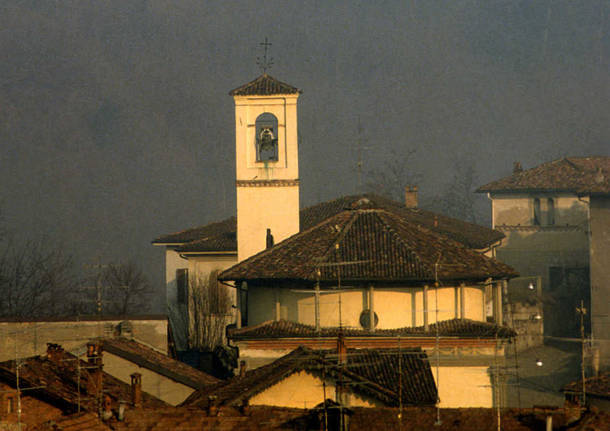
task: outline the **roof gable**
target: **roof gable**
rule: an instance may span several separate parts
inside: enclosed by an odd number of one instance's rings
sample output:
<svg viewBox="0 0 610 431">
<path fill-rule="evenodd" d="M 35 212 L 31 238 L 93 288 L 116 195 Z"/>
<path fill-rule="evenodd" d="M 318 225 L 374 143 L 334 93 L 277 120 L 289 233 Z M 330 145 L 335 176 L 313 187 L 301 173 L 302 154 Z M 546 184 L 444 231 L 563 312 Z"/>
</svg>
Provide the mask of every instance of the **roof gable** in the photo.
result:
<svg viewBox="0 0 610 431">
<path fill-rule="evenodd" d="M 254 80 L 237 88 L 230 91 L 229 95 L 234 96 L 247 96 L 260 95 L 264 96 L 286 94 L 298 94 L 302 91 L 288 84 L 284 83 L 265 73 Z"/>
<path fill-rule="evenodd" d="M 434 405 L 437 398 L 436 388 L 426 353 L 419 348 L 400 349 L 348 350 L 345 364 L 339 364 L 336 353 L 315 351 L 305 347 L 299 348 L 269 364 L 247 372 L 244 377 L 236 377 L 207 390 L 201 390 L 194 393 L 181 405 L 185 406 L 205 408 L 212 398 L 215 405 L 239 406 L 252 397 L 266 390 L 297 372 L 305 371 L 318 377 L 326 376 L 335 379 L 340 378 L 348 383 L 348 387 L 356 393 L 374 398 L 390 406 L 398 405 L 400 390 L 404 405 Z M 402 373 L 402 386 L 398 384 Z"/>
<path fill-rule="evenodd" d="M 476 192 L 495 192 L 499 193 L 522 192 L 568 192 L 578 194 L 610 194 L 610 157 L 606 156 L 596 157 L 568 157 L 542 164 L 527 170 L 517 170 L 511 175 L 489 183 L 478 188 Z"/>
</svg>

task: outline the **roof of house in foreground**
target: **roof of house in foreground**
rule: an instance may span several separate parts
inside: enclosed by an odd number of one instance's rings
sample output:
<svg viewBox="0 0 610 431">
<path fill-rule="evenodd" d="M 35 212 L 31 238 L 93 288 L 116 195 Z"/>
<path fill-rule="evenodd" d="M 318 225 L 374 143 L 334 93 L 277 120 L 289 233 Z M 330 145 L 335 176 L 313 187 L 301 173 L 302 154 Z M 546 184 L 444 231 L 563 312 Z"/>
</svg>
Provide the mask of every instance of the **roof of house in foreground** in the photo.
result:
<svg viewBox="0 0 610 431">
<path fill-rule="evenodd" d="M 19 360 L 19 373 L 20 385 L 21 389 L 36 388 L 28 390 L 27 394 L 44 400 L 52 404 L 75 412 L 79 404 L 82 410 L 97 412 L 97 402 L 95 398 L 86 396 L 92 377 L 88 371 L 89 364 L 73 355 L 59 348 L 57 359 L 52 359 L 48 356 L 35 356 Z M 103 371 L 103 389 L 115 401 L 131 399 L 131 386 Z M 0 362 L 0 380 L 15 387 L 16 381 L 16 365 L 15 360 Z M 161 400 L 143 391 L 142 396 L 142 406 L 147 407 L 160 407 L 168 405 Z M 77 362 L 80 361 L 80 370 Z"/>
<path fill-rule="evenodd" d="M 585 386 L 586 396 L 593 396 L 610 400 L 610 372 L 606 372 L 596 376 L 590 377 L 585 379 Z M 578 380 L 566 385 L 563 389 L 564 392 L 573 393 L 582 393 L 582 380 Z"/>
<path fill-rule="evenodd" d="M 488 278 L 509 278 L 517 275 L 516 271 L 507 265 L 488 257 L 437 231 L 408 220 L 396 213 L 381 208 L 366 198 L 362 198 L 353 209 L 345 210 L 328 218 L 314 227 L 296 234 L 268 249 L 264 250 L 224 271 L 219 276 L 219 280 L 287 280 L 330 281 L 343 280 L 413 282 L 468 280 L 484 280 Z"/>
<path fill-rule="evenodd" d="M 515 169 L 511 175 L 489 183 L 478 188 L 477 192 L 505 193 L 518 192 L 566 192 L 578 194 L 610 194 L 610 156 L 597 156 L 595 157 L 566 157 L 525 170 L 519 168 Z"/>
<path fill-rule="evenodd" d="M 349 208 L 364 198 L 368 199 L 374 206 L 397 215 L 409 222 L 417 224 L 444 235 L 473 249 L 484 249 L 504 238 L 504 234 L 499 231 L 417 208 L 407 208 L 404 204 L 387 198 L 372 194 L 361 194 L 342 197 L 305 208 L 300 211 L 300 230 L 304 231 Z M 236 252 L 237 248 L 236 229 L 236 217 L 231 217 L 221 221 L 161 236 L 153 240 L 153 244 L 162 245 L 173 245 L 177 247 L 177 251 L 183 253 L 216 252 Z"/>
<path fill-rule="evenodd" d="M 175 381 L 195 389 L 216 384 L 220 381 L 219 379 L 192 367 L 184 363 L 171 358 L 164 354 L 154 349 L 136 341 L 120 337 L 122 338 L 109 338 L 101 340 L 105 352 L 111 353 L 121 357 L 141 367 L 148 369 Z"/>
<path fill-rule="evenodd" d="M 247 372 L 243 377 L 237 377 L 211 388 L 197 391 L 184 401 L 183 406 L 207 408 L 212 401 L 215 406 L 240 406 L 253 397 L 295 373 L 303 371 L 319 376 L 324 375 L 334 379 L 340 377 L 348 382 L 349 388 L 356 393 L 379 400 L 389 406 L 398 405 L 401 391 L 403 405 L 435 405 L 437 398 L 436 388 L 426 353 L 419 348 L 401 349 L 375 349 L 347 350 L 346 364 L 339 364 L 336 353 L 327 351 L 315 351 L 305 347 L 299 347 L 292 352 L 266 365 Z M 398 375 L 402 369 L 402 383 Z"/>
<path fill-rule="evenodd" d="M 269 321 L 256 325 L 231 329 L 228 334 L 229 338 L 236 340 L 273 339 L 288 338 L 334 338 L 342 335 L 347 338 L 352 337 L 399 337 L 410 338 L 433 337 L 438 333 L 440 337 L 483 338 L 509 338 L 517 335 L 512 329 L 494 324 L 466 319 L 452 319 L 430 324 L 428 330 L 424 326 L 389 329 L 377 329 L 372 332 L 366 329 L 327 327 L 323 327 L 317 332 L 314 326 L 285 320 Z"/>
</svg>

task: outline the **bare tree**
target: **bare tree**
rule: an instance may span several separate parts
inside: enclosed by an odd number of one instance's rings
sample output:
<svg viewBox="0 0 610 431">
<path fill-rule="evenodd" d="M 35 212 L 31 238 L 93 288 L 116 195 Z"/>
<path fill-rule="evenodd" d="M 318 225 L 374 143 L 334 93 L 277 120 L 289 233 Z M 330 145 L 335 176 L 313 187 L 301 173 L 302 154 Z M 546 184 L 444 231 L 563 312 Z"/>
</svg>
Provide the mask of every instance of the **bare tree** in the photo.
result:
<svg viewBox="0 0 610 431">
<path fill-rule="evenodd" d="M 408 185 L 416 185 L 421 178 L 421 176 L 414 168 L 413 158 L 416 153 L 416 149 L 409 149 L 399 153 L 393 150 L 390 153 L 390 157 L 384 164 L 382 169 L 376 169 L 366 172 L 369 179 L 366 184 L 367 191 L 377 194 L 396 200 L 400 201 L 404 199 L 404 187 Z"/>
<path fill-rule="evenodd" d="M 147 309 L 147 305 L 149 301 L 152 290 L 150 283 L 140 267 L 132 261 L 124 263 L 106 265 L 101 272 L 100 282 L 103 288 L 103 294 L 104 302 L 103 307 L 105 314 L 127 315 L 128 314 L 141 313 L 143 309 Z"/>
<path fill-rule="evenodd" d="M 70 309 L 73 299 L 72 294 L 75 290 L 77 283 L 72 259 L 64 253 L 61 247 L 48 247 L 44 240 L 22 244 L 17 244 L 11 240 L 7 240 L 2 246 L 0 253 L 0 316 L 6 317 L 23 318 L 56 316 L 64 314 Z"/>
<path fill-rule="evenodd" d="M 431 204 L 430 209 L 440 212 L 448 216 L 474 223 L 478 220 L 476 205 L 476 196 L 474 192 L 477 185 L 477 174 L 473 162 L 464 158 L 458 158 L 454 165 L 454 174 L 452 180 L 447 185 L 443 192 L 437 196 Z"/>
<path fill-rule="evenodd" d="M 226 343 L 225 334 L 227 325 L 233 323 L 234 317 L 232 309 L 233 299 L 231 290 L 217 281 L 219 270 L 213 270 L 206 276 L 198 275 L 189 280 L 188 298 L 187 306 L 177 305 L 169 310 L 170 319 L 176 344 L 190 349 L 202 351 L 211 351 L 217 346 Z"/>
</svg>

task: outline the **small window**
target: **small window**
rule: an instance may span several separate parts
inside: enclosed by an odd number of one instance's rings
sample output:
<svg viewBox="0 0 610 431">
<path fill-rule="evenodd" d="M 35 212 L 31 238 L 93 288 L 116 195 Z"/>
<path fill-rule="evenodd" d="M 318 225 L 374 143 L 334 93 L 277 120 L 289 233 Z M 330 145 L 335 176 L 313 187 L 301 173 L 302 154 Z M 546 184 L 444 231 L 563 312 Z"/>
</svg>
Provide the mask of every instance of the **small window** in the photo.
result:
<svg viewBox="0 0 610 431">
<path fill-rule="evenodd" d="M 187 300 L 188 286 L 188 269 L 178 269 L 176 272 L 177 296 L 177 300 L 178 304 L 186 304 Z"/>
<path fill-rule="evenodd" d="M 278 122 L 276 117 L 270 113 L 263 113 L 257 117 L 255 126 L 256 132 L 256 161 L 259 162 L 278 161 L 278 141 L 277 137 L 278 129 Z"/>
<path fill-rule="evenodd" d="M 555 223 L 555 208 L 554 199 L 552 198 L 548 198 L 547 203 L 547 224 L 550 225 L 554 225 Z"/>
<path fill-rule="evenodd" d="M 533 225 L 538 226 L 542 225 L 541 224 L 541 205 L 540 200 L 539 198 L 535 198 L 533 202 Z"/>
</svg>

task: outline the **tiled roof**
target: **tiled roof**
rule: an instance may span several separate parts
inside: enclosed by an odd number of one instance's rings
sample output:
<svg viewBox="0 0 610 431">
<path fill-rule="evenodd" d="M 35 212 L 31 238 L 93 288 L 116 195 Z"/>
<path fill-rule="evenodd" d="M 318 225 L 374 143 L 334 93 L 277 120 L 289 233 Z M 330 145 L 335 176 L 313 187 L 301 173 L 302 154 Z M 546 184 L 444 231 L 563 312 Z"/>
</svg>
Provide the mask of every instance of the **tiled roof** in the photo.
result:
<svg viewBox="0 0 610 431">
<path fill-rule="evenodd" d="M 596 157 L 568 157 L 542 164 L 533 168 L 525 170 L 518 170 L 511 175 L 480 187 L 476 192 L 534 192 L 538 191 L 565 192 L 580 194 L 610 194 L 610 157 L 606 156 Z"/>
<path fill-rule="evenodd" d="M 272 339 L 284 338 L 337 337 L 341 334 L 346 337 L 403 337 L 407 338 L 428 337 L 435 336 L 438 328 L 439 336 L 444 337 L 479 338 L 495 338 L 496 334 L 501 338 L 510 338 L 516 336 L 515 332 L 509 328 L 490 323 L 464 319 L 453 319 L 430 324 L 427 332 L 424 326 L 389 329 L 377 329 L 373 332 L 363 329 L 328 327 L 323 327 L 317 332 L 314 326 L 285 320 L 270 321 L 257 325 L 230 330 L 228 336 L 234 340 Z"/>
<path fill-rule="evenodd" d="M 97 412 L 96 399 L 87 395 L 88 384 L 91 378 L 87 362 L 80 360 L 80 373 L 77 364 L 77 357 L 64 351 L 62 359 L 54 360 L 38 356 L 20 360 L 19 376 L 21 388 L 39 388 L 28 391 L 28 395 L 39 396 L 52 404 L 63 407 L 72 412 L 76 411 L 79 401 L 78 388 L 80 383 L 80 405 L 82 410 Z M 104 372 L 103 377 L 103 389 L 115 402 L 131 399 L 131 389 L 129 385 Z M 0 362 L 0 380 L 14 386 L 16 382 L 16 376 L 15 361 Z M 147 407 L 160 407 L 168 404 L 155 397 L 143 392 L 142 397 L 142 406 Z"/>
<path fill-rule="evenodd" d="M 303 409 L 262 406 L 249 406 L 246 413 L 236 408 L 223 408 L 219 415 L 209 415 L 205 410 L 180 407 L 167 407 L 152 409 L 128 409 L 125 414 L 125 420 L 111 423 L 112 428 L 118 431 L 166 431 L 170 430 L 191 431 L 283 431 L 299 429 L 310 429 L 308 420 L 312 412 Z M 350 407 L 353 413 L 350 417 L 349 427 L 350 431 L 393 430 L 403 429 L 409 430 L 475 431 L 497 429 L 496 409 L 484 408 L 441 409 L 441 426 L 436 425 L 438 411 L 433 407 L 374 408 Z M 502 411 L 502 430 L 507 431 L 527 431 L 544 428 L 545 419 L 549 415 L 553 415 L 553 425 L 567 431 L 580 431 L 605 430 L 610 420 L 610 413 L 595 410 L 584 410 L 581 419 L 568 425 L 565 411 L 561 409 L 523 409 L 506 409 Z M 34 428 L 35 431 L 49 431 L 54 428 Z M 402 428 L 398 421 L 398 412 L 402 414 Z"/>
<path fill-rule="evenodd" d="M 230 217 L 230 218 L 217 222 L 161 236 L 153 240 L 153 244 L 187 244 L 193 242 L 199 242 L 204 252 L 207 247 L 207 241 L 213 242 L 220 251 L 228 250 L 233 251 L 237 249 L 236 234 L 236 217 Z"/>
<path fill-rule="evenodd" d="M 114 354 L 130 361 L 142 367 L 150 370 L 195 389 L 216 384 L 221 380 L 196 369 L 184 363 L 173 359 L 149 347 L 135 341 L 124 338 L 111 338 L 102 340 L 102 344 L 106 352 Z"/>
<path fill-rule="evenodd" d="M 513 268 L 485 256 L 442 234 L 407 220 L 399 215 L 385 210 L 375 209 L 355 209 L 343 211 L 308 230 L 299 233 L 237 264 L 221 273 L 218 279 L 225 280 L 281 280 L 336 281 L 340 275 L 342 280 L 361 281 L 389 281 L 418 282 L 440 280 L 483 280 L 490 277 L 501 278 L 517 276 Z"/>
<path fill-rule="evenodd" d="M 300 214 L 301 230 L 306 230 L 318 224 L 326 219 L 339 213 L 346 209 L 362 206 L 362 200 L 368 200 L 368 208 L 382 209 L 397 215 L 408 222 L 420 225 L 436 232 L 440 233 L 473 249 L 484 249 L 504 238 L 504 234 L 499 231 L 432 212 L 417 208 L 409 208 L 403 203 L 373 194 L 361 194 L 341 197 L 337 199 L 325 202 L 303 209 Z"/>
<path fill-rule="evenodd" d="M 484 249 L 504 238 L 504 234 L 498 231 L 417 208 L 407 208 L 404 204 L 372 194 L 346 196 L 305 208 L 300 211 L 300 230 L 304 231 L 341 212 L 346 209 L 351 208 L 363 199 L 368 199 L 369 207 L 373 207 L 397 214 L 407 221 L 418 224 L 440 233 L 473 249 Z M 232 217 L 222 221 L 158 237 L 154 240 L 152 244 L 182 244 L 176 251 L 183 252 L 237 251 L 236 230 L 236 218 Z"/>
<path fill-rule="evenodd" d="M 363 350 L 347 350 L 347 363 L 343 365 L 338 364 L 336 353 L 315 351 L 304 347 L 300 347 L 289 354 L 269 364 L 247 372 L 244 377 L 236 377 L 215 387 L 198 391 L 193 394 L 181 405 L 185 406 L 206 408 L 212 398 L 215 405 L 238 406 L 259 393 L 297 372 L 304 371 L 320 376 L 322 373 L 336 379 L 342 372 L 342 378 L 353 392 L 372 397 L 390 406 L 398 405 L 400 388 L 404 405 L 435 405 L 437 397 L 436 388 L 426 354 L 418 348 L 404 349 L 400 351 L 393 349 Z M 399 363 L 402 364 L 402 384 L 399 386 Z"/>
<path fill-rule="evenodd" d="M 587 397 L 590 395 L 602 398 L 610 399 L 610 372 L 605 372 L 596 377 L 590 377 L 585 379 L 585 389 Z M 563 392 L 575 392 L 580 393 L 582 390 L 582 380 L 570 383 L 563 388 Z"/>
<path fill-rule="evenodd" d="M 233 90 L 228 93 L 232 96 L 272 95 L 281 94 L 297 94 L 302 92 L 298 89 L 288 84 L 281 82 L 278 80 L 265 73 L 254 80 Z"/>
<path fill-rule="evenodd" d="M 90 412 L 86 412 L 82 413 L 77 413 L 46 422 L 32 428 L 28 428 L 28 430 L 35 431 L 110 431 L 112 428 L 103 423 L 96 413 Z"/>
</svg>

